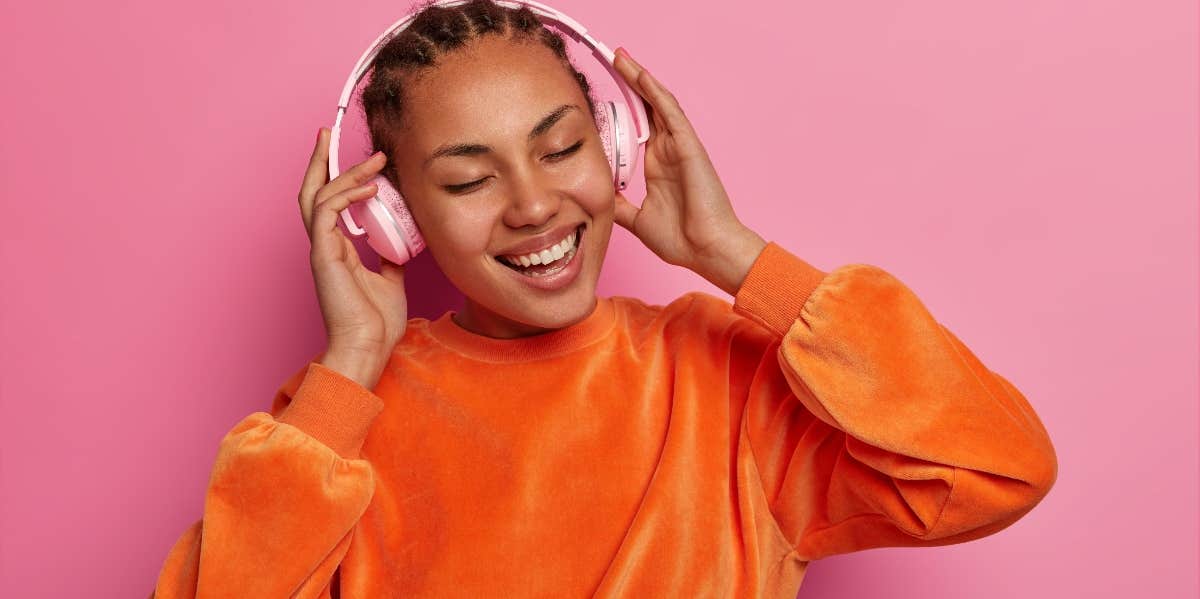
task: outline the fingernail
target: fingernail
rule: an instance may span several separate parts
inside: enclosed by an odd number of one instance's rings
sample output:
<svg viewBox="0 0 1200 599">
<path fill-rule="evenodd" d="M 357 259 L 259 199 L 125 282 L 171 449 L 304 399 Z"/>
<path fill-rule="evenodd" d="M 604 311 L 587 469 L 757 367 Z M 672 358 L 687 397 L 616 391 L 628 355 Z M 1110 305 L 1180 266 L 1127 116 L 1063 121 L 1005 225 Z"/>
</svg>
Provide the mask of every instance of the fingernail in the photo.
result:
<svg viewBox="0 0 1200 599">
<path fill-rule="evenodd" d="M 620 54 L 626 57 L 626 58 L 630 58 L 630 56 L 628 52 L 622 47 L 624 46 L 620 46 L 616 49 L 616 53 Z"/>
</svg>

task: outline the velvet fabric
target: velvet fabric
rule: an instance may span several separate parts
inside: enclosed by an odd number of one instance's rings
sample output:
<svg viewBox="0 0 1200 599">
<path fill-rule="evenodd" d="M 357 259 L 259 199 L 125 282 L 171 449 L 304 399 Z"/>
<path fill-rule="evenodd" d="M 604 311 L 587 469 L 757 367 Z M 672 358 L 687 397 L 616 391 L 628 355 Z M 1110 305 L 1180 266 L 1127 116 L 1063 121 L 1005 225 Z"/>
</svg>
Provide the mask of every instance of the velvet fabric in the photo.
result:
<svg viewBox="0 0 1200 599">
<path fill-rule="evenodd" d="M 946 545 L 984 537 L 1012 524 L 1044 498 L 1058 476 L 1055 450 L 1033 407 L 1008 380 L 991 371 L 896 278 L 874 265 L 850 264 L 825 273 L 771 242 L 757 258 L 732 303 L 694 291 L 662 307 L 626 297 L 601 298 L 585 321 L 544 335 L 508 340 L 485 338 L 459 328 L 447 313 L 435 320 L 412 319 L 375 390 L 363 388 L 313 359 L 280 387 L 269 411 L 254 412 L 235 425 L 220 443 L 202 514 L 169 551 L 156 584 L 159 599 L 190 597 L 795 597 L 809 561 L 876 547 Z"/>
</svg>

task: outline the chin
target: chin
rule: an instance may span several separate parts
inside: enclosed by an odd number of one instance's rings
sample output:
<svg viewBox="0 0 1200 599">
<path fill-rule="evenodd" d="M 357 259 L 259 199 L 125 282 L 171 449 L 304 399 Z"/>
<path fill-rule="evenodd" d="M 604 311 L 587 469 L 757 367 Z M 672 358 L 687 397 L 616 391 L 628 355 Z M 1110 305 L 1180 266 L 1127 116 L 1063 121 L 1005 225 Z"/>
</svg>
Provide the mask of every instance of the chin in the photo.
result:
<svg viewBox="0 0 1200 599">
<path fill-rule="evenodd" d="M 510 324 L 508 328 L 521 328 L 540 329 L 536 332 L 528 331 L 524 334 L 538 334 L 567 327 L 579 322 L 591 314 L 597 302 L 595 295 L 595 280 L 590 280 L 585 270 L 569 288 L 554 296 L 538 298 L 520 292 L 515 296 L 508 296 L 501 304 L 490 310 L 502 321 L 507 320 Z"/>
<path fill-rule="evenodd" d="M 509 319 L 528 326 L 546 329 L 557 329 L 569 326 L 587 317 L 595 307 L 596 298 L 594 281 L 577 280 L 569 291 L 557 297 L 531 300 L 526 298 L 518 299 L 515 305 L 509 304 L 518 312 Z"/>
</svg>

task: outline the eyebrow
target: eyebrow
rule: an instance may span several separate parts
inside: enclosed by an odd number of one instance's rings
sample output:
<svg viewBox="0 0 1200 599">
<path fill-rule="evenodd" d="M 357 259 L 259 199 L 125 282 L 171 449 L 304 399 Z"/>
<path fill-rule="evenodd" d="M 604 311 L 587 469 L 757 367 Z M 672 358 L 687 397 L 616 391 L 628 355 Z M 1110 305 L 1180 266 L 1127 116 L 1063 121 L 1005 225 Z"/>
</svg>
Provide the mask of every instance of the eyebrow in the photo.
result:
<svg viewBox="0 0 1200 599">
<path fill-rule="evenodd" d="M 482 144 L 472 143 L 459 143 L 455 144 L 445 144 L 432 153 L 424 162 L 424 166 L 428 166 L 435 159 L 445 156 L 463 156 L 483 154 L 493 151 L 490 147 Z M 527 140 L 531 140 L 546 132 L 563 117 L 573 110 L 580 110 L 578 106 L 565 104 L 556 108 L 540 120 L 532 129 L 527 136 Z"/>
</svg>

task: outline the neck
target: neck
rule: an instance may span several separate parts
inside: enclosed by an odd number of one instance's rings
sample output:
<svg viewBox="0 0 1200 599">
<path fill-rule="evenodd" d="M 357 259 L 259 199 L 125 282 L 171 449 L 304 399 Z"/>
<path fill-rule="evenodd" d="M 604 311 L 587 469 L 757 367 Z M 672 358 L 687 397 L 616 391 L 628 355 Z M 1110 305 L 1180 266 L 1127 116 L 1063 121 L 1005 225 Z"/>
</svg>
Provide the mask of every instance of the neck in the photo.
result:
<svg viewBox="0 0 1200 599">
<path fill-rule="evenodd" d="M 544 327 L 516 321 L 502 316 L 467 298 L 462 311 L 455 313 L 452 317 L 453 322 L 463 329 L 478 335 L 499 339 L 511 339 L 538 335 L 557 330 L 564 327 Z M 595 309 L 595 298 L 584 317 Z"/>
</svg>

